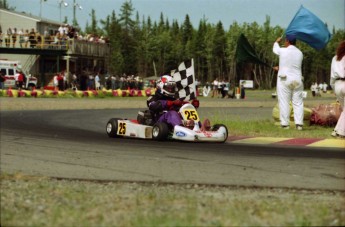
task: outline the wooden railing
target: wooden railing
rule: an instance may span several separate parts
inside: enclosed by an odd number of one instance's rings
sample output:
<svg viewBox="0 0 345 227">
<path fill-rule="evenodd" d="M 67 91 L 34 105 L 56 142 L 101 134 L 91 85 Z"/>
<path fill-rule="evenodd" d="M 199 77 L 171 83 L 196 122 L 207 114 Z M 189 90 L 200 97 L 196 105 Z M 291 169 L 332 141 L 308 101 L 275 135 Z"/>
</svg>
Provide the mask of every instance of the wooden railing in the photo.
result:
<svg viewBox="0 0 345 227">
<path fill-rule="evenodd" d="M 105 43 L 90 42 L 88 41 L 73 39 L 69 39 L 58 43 L 50 42 L 46 42 L 43 37 L 42 39 L 36 42 L 34 46 L 30 46 L 30 41 L 24 43 L 20 43 L 18 39 L 13 46 L 12 39 L 8 47 L 4 41 L 2 43 L 2 47 L 15 48 L 24 48 L 45 49 L 66 50 L 71 55 L 79 55 L 99 57 L 105 57 L 109 56 L 110 50 L 109 45 Z"/>
<path fill-rule="evenodd" d="M 101 43 L 91 42 L 79 40 L 69 40 L 68 47 L 67 45 L 68 50 L 71 55 L 84 55 L 89 56 L 106 57 L 109 55 L 110 51 L 109 45 L 105 43 Z"/>
</svg>

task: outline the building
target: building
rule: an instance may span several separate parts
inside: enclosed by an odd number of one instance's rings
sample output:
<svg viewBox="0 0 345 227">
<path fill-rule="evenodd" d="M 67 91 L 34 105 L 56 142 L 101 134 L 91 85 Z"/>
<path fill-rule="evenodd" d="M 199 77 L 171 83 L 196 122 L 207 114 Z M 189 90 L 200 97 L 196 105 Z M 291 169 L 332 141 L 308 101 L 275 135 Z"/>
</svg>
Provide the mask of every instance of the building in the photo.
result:
<svg viewBox="0 0 345 227">
<path fill-rule="evenodd" d="M 95 71 L 107 71 L 107 64 L 110 51 L 109 46 L 105 43 L 90 42 L 86 40 L 74 38 L 70 38 L 54 44 L 54 39 L 61 25 L 59 22 L 54 21 L 23 13 L 0 9 L 0 28 L 2 41 L 0 45 L 0 59 L 14 60 L 22 62 L 24 72 L 31 74 L 39 78 L 39 82 L 40 86 L 46 86 L 57 72 L 66 71 L 72 73 L 80 74 L 82 70 L 92 73 Z M 36 46 L 30 47 L 31 42 L 26 46 L 19 43 L 20 38 L 18 34 L 14 46 L 13 44 L 12 35 L 6 35 L 8 30 L 13 30 L 15 27 L 18 31 L 22 29 L 29 32 L 33 29 L 36 33 Z M 6 47 L 5 38 L 8 36 L 10 41 L 10 45 Z M 48 33 L 48 36 L 43 35 Z"/>
</svg>

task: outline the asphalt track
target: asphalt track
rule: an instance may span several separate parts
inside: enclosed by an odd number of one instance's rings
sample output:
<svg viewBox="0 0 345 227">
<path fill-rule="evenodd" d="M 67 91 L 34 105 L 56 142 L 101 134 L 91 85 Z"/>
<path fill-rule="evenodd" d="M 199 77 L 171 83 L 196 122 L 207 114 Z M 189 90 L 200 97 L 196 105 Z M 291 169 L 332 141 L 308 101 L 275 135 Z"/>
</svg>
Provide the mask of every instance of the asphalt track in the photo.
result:
<svg viewBox="0 0 345 227">
<path fill-rule="evenodd" d="M 137 139 L 116 139 L 108 138 L 105 132 L 105 124 L 111 117 L 122 117 L 135 118 L 137 111 L 132 109 L 111 110 L 75 110 L 33 111 L 1 111 L 1 171 L 8 173 L 22 172 L 28 174 L 65 178 L 100 180 L 157 182 L 207 184 L 252 187 L 274 187 L 308 189 L 335 190 L 345 191 L 345 174 L 344 167 L 345 161 L 344 140 L 314 140 L 310 139 L 306 141 L 286 138 L 270 138 L 230 137 L 226 143 L 219 144 L 192 143 L 173 141 L 160 142 Z M 222 108 L 206 108 L 199 114 L 203 116 L 216 112 L 222 114 L 228 113 L 240 118 L 245 108 Z M 262 108 L 255 111 L 255 117 L 260 118 L 271 112 L 271 108 Z"/>
</svg>

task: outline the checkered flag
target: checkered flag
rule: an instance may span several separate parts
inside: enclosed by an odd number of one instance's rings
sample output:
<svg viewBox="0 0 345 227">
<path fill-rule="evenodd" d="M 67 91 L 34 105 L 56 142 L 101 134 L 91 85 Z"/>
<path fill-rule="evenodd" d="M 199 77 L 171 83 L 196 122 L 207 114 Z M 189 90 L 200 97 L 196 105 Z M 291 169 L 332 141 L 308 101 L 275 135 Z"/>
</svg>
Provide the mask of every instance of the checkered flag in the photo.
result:
<svg viewBox="0 0 345 227">
<path fill-rule="evenodd" d="M 189 61 L 183 62 L 178 66 L 178 70 L 175 70 L 174 75 L 173 73 L 173 78 L 176 84 L 177 90 L 178 90 L 175 96 L 176 99 L 179 99 L 183 101 L 187 101 L 192 100 L 196 98 L 196 89 L 195 80 L 194 69 L 193 58 Z"/>
</svg>

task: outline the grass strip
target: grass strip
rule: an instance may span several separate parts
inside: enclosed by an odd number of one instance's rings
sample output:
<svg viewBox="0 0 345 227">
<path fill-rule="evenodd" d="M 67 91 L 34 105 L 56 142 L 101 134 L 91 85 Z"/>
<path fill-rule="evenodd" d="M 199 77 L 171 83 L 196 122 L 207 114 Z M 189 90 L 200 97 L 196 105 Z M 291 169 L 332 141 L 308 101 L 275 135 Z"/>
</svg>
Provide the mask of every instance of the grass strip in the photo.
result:
<svg viewBox="0 0 345 227">
<path fill-rule="evenodd" d="M 59 180 L 42 177 L 34 177 L 17 174 L 12 175 L 1 173 L 1 226 L 268 226 L 345 226 L 344 192 L 316 191 L 285 189 L 269 189 L 225 187 L 197 185 L 172 185 L 112 182 L 102 183 L 71 180 Z"/>
</svg>

